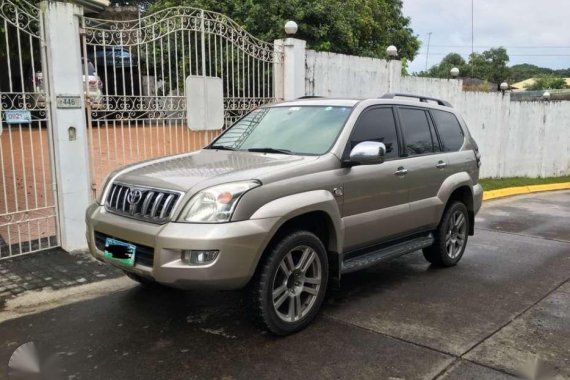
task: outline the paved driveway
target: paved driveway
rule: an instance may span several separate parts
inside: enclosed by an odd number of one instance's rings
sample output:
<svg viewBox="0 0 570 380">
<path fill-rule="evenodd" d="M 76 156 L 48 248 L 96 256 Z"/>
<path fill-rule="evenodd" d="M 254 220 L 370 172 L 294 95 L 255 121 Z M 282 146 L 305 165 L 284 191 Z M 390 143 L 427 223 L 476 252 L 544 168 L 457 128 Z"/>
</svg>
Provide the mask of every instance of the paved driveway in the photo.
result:
<svg viewBox="0 0 570 380">
<path fill-rule="evenodd" d="M 209 293 L 170 291 L 149 291 L 140 287 L 65 306 L 0 324 L 0 366 L 5 366 L 13 350 L 24 342 L 33 341 L 43 345 L 45 351 L 58 352 L 67 374 L 76 379 L 138 379 L 243 378 L 300 379 L 327 378 L 417 379 L 509 379 L 537 361 L 544 371 L 555 371 L 562 380 L 570 377 L 570 191 L 529 195 L 486 203 L 477 220 L 477 229 L 460 264 L 452 269 L 431 268 L 420 254 L 412 254 L 344 278 L 341 288 L 330 293 L 322 314 L 311 327 L 293 336 L 277 338 L 257 330 L 249 324 L 240 292 Z"/>
</svg>

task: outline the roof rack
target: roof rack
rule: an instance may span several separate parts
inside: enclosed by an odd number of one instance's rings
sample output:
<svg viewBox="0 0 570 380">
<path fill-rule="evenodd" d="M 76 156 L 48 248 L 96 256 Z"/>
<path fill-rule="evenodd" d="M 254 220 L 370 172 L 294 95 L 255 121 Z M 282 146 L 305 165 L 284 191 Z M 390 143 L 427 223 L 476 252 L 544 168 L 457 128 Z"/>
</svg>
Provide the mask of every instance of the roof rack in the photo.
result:
<svg viewBox="0 0 570 380">
<path fill-rule="evenodd" d="M 421 102 L 423 102 L 427 103 L 428 101 L 432 101 L 437 103 L 438 105 L 452 108 L 452 106 L 449 102 L 437 98 L 429 97 L 418 95 L 403 93 L 386 93 L 379 98 L 384 99 L 393 99 L 396 97 L 402 97 L 413 98 L 417 99 Z"/>
<path fill-rule="evenodd" d="M 299 99 L 309 99 L 324 98 L 323 96 L 313 95 L 305 95 L 307 96 L 303 96 L 296 98 Z"/>
</svg>

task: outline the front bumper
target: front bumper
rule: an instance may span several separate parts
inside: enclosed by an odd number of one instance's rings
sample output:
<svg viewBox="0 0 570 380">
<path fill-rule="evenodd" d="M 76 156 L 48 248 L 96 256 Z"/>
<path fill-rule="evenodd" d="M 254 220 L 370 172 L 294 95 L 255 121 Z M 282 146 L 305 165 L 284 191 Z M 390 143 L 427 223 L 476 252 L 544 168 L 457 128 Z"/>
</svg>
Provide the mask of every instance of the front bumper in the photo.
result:
<svg viewBox="0 0 570 380">
<path fill-rule="evenodd" d="M 87 239 L 91 254 L 96 258 L 120 268 L 169 286 L 185 289 L 205 288 L 222 289 L 236 289 L 245 286 L 254 273 L 260 257 L 277 225 L 278 218 L 259 219 L 219 224 L 208 224 L 170 223 L 160 225 L 143 222 L 109 213 L 101 206 L 95 203 L 88 208 L 86 216 L 87 228 Z M 114 262 L 110 262 L 103 256 L 103 252 L 96 247 L 95 232 L 124 241 L 151 248 L 152 257 L 149 263 L 136 263 L 134 267 L 126 267 Z M 181 250 L 200 250 L 219 250 L 219 255 L 213 263 L 203 266 L 193 266 L 181 262 Z"/>
</svg>

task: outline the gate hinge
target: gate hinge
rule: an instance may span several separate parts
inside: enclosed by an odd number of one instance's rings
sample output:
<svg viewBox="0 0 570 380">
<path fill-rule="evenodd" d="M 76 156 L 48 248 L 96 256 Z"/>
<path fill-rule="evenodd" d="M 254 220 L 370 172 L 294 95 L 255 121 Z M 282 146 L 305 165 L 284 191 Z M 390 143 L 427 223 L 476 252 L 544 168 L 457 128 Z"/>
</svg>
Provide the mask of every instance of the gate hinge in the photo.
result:
<svg viewBox="0 0 570 380">
<path fill-rule="evenodd" d="M 80 36 L 84 36 L 86 35 L 86 31 L 85 28 L 79 28 L 79 32 Z"/>
</svg>

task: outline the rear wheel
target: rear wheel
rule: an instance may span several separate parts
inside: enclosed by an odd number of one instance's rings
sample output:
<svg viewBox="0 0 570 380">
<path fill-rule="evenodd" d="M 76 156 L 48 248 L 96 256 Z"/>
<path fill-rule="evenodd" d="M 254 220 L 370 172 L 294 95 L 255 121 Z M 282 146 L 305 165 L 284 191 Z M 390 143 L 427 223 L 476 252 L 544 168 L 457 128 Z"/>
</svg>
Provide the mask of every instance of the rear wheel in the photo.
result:
<svg viewBox="0 0 570 380">
<path fill-rule="evenodd" d="M 423 250 L 423 253 L 426 260 L 435 265 L 447 267 L 456 265 L 462 257 L 465 250 L 468 238 L 469 224 L 468 212 L 466 207 L 462 202 L 455 201 L 447 207 L 445 211 L 439 226 L 435 233 L 435 240 L 433 245 Z"/>
<path fill-rule="evenodd" d="M 328 277 L 328 264 L 326 251 L 320 239 L 311 232 L 303 231 L 294 231 L 285 236 L 269 248 L 250 286 L 250 300 L 255 319 L 265 328 L 278 335 L 286 335 L 302 330 L 316 317 L 324 299 Z"/>
</svg>

